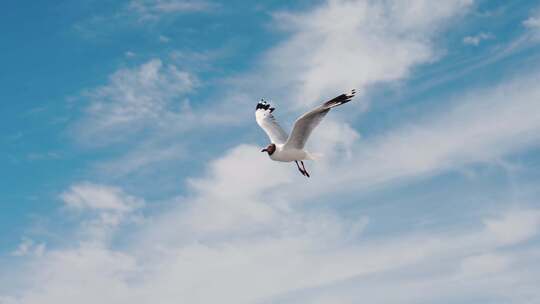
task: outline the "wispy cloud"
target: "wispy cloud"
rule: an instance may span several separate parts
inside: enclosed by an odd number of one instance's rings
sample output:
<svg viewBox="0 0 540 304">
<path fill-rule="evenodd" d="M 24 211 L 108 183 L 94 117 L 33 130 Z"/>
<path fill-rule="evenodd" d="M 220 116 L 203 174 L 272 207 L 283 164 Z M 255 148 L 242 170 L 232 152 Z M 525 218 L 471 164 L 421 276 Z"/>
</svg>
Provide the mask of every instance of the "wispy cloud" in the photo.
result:
<svg viewBox="0 0 540 304">
<path fill-rule="evenodd" d="M 536 24 L 540 18 L 538 10 L 532 10 L 529 17 L 521 22 L 526 31 L 519 35 L 508 43 L 496 49 L 494 53 L 478 64 L 480 66 L 492 63 L 529 48 L 537 45 L 540 41 L 540 27 Z"/>
<path fill-rule="evenodd" d="M 527 19 L 523 21 L 523 25 L 528 28 L 531 29 L 539 29 L 540 27 L 540 10 L 539 10 L 534 14 L 532 15 Z"/>
<path fill-rule="evenodd" d="M 73 29 L 84 37 L 93 40 L 109 39 L 111 34 L 115 35 L 134 30 L 144 31 L 153 35 L 161 42 L 165 43 L 168 37 L 161 35 L 157 25 L 164 21 L 170 21 L 187 14 L 198 14 L 214 12 L 220 5 L 212 1 L 200 0 L 130 0 L 112 4 L 111 9 L 107 10 L 99 10 L 101 14 L 94 14 L 85 19 L 80 20 L 73 25 Z M 149 27 L 146 25 L 153 25 Z"/>
<path fill-rule="evenodd" d="M 124 177 L 133 173 L 140 173 L 145 172 L 145 169 L 155 170 L 159 170 L 159 168 L 168 166 L 168 162 L 181 159 L 186 157 L 187 149 L 183 144 L 169 141 L 165 143 L 160 141 L 155 142 L 150 140 L 148 141 L 145 140 L 130 151 L 119 157 L 114 159 L 100 162 L 95 166 L 98 171 L 101 172 L 107 176 L 115 178 Z"/>
<path fill-rule="evenodd" d="M 179 69 L 173 65 L 164 64 L 158 59 L 153 59 L 137 67 L 121 69 L 117 71 L 109 77 L 109 84 L 87 91 L 85 95 L 89 101 L 89 105 L 85 109 L 85 115 L 76 127 L 79 135 L 95 140 L 97 134 L 107 142 L 114 142 L 122 139 L 114 136 L 103 136 L 107 134 L 111 135 L 118 131 L 127 134 L 135 132 L 151 124 L 158 124 L 165 115 L 177 113 L 174 109 L 180 108 L 183 97 L 197 86 L 198 80 L 192 75 Z"/>
<path fill-rule="evenodd" d="M 44 254 L 46 247 L 45 243 L 37 243 L 33 240 L 28 238 L 23 238 L 19 244 L 16 250 L 14 250 L 11 254 L 11 255 L 19 257 L 35 255 L 34 256 L 40 257 Z"/>
<path fill-rule="evenodd" d="M 60 194 L 60 198 L 66 207 L 68 211 L 76 213 L 81 216 L 80 227 L 77 236 L 83 240 L 87 239 L 92 242 L 105 242 L 109 240 L 114 236 L 114 232 L 119 226 L 128 222 L 135 222 L 141 219 L 136 213 L 137 210 L 145 206 L 145 201 L 141 199 L 128 194 L 118 187 L 88 182 L 80 182 L 73 185 L 67 190 Z"/>
<path fill-rule="evenodd" d="M 385 183 L 407 178 L 432 175 L 445 170 L 450 170 L 474 163 L 488 163 L 497 164 L 502 158 L 533 146 L 537 147 L 540 131 L 540 89 L 535 85 L 539 80 L 536 73 L 532 72 L 498 85 L 483 89 L 474 90 L 451 102 L 449 106 L 414 123 L 408 122 L 404 125 L 377 136 L 359 141 L 353 148 L 356 161 L 352 165 L 349 161 L 337 162 L 332 160 L 326 168 L 333 171 L 322 173 L 341 177 L 324 183 L 313 185 L 313 188 L 306 192 L 314 195 L 339 188 L 349 188 L 357 190 L 361 187 L 369 188 Z M 315 142 L 321 132 L 313 134 Z M 340 171 L 336 174 L 337 166 Z"/>
<path fill-rule="evenodd" d="M 311 105 L 321 98 L 352 88 L 357 88 L 361 94 L 372 84 L 400 80 L 408 76 L 414 66 L 436 60 L 439 55 L 431 40 L 436 34 L 445 29 L 452 20 L 468 11 L 473 1 L 456 0 L 439 3 L 424 1 L 415 1 L 409 5 L 398 1 L 377 2 L 361 1 L 330 1 L 308 12 L 275 14 L 275 23 L 282 29 L 291 33 L 290 38 L 269 52 L 263 59 L 268 68 L 265 77 L 271 76 L 279 89 L 297 92 L 292 99 L 301 105 Z"/>
<path fill-rule="evenodd" d="M 142 202 L 139 200 L 124 193 L 121 189 L 114 187 L 95 184 L 86 182 L 71 186 L 69 190 L 61 194 L 61 198 L 67 207 L 75 209 L 105 210 L 109 210 L 122 212 L 126 212 L 142 206 Z"/>
<path fill-rule="evenodd" d="M 463 43 L 468 45 L 479 46 L 482 41 L 487 40 L 493 39 L 496 37 L 493 35 L 494 34 L 481 32 L 481 33 L 478 34 L 473 36 L 467 36 L 463 38 Z"/>
<path fill-rule="evenodd" d="M 506 215 L 505 217 L 497 219 L 488 219 L 484 221 L 486 227 L 486 231 L 490 233 L 494 239 L 501 244 L 508 245 L 513 245 L 517 243 L 525 241 L 535 236 L 540 226 L 540 213 L 536 210 L 530 210 L 526 211 L 516 212 Z"/>
<path fill-rule="evenodd" d="M 124 53 L 125 57 L 130 58 L 132 58 L 136 56 L 137 54 L 131 51 L 127 51 Z"/>
<path fill-rule="evenodd" d="M 209 1 L 199 0 L 132 0 L 128 6 L 128 10 L 138 15 L 139 20 L 143 21 L 150 20 L 155 20 L 161 17 L 177 13 L 200 12 L 210 11 L 218 5 Z"/>
<path fill-rule="evenodd" d="M 171 39 L 168 36 L 162 35 L 159 36 L 159 41 L 162 43 L 166 43 L 170 42 Z"/>
</svg>

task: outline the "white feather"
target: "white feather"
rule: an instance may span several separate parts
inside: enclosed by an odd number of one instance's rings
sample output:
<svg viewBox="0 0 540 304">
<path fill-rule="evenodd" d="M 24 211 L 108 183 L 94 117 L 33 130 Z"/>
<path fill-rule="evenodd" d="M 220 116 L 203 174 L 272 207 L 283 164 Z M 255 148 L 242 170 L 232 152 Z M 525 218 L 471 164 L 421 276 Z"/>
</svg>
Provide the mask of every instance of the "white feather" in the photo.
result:
<svg viewBox="0 0 540 304">
<path fill-rule="evenodd" d="M 268 136 L 271 142 L 277 144 L 283 144 L 287 141 L 288 135 L 281 127 L 277 122 L 275 118 L 271 112 L 271 110 L 267 109 L 260 108 L 255 111 L 256 120 L 258 124 L 265 132 Z"/>
</svg>

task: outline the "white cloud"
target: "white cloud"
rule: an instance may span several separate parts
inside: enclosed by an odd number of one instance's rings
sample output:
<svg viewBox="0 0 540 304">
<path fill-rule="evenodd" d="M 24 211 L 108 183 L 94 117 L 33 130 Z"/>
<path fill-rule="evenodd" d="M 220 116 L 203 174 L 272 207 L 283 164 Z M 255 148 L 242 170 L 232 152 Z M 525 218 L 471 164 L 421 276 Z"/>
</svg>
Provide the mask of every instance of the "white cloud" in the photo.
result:
<svg viewBox="0 0 540 304">
<path fill-rule="evenodd" d="M 524 46 L 535 45 L 540 41 L 540 9 L 536 8 L 531 12 L 530 17 L 522 22 L 523 25 L 527 30 L 525 34 L 523 34 L 520 42 L 522 47 Z"/>
<path fill-rule="evenodd" d="M 229 152 L 221 159 L 214 162 L 209 168 L 209 176 L 201 179 L 190 179 L 189 184 L 200 195 L 181 216 L 195 235 L 201 232 L 205 233 L 214 232 L 221 234 L 228 234 L 235 231 L 244 231 L 248 233 L 255 227 L 273 223 L 279 212 L 268 205 L 261 195 L 265 192 L 275 188 L 291 180 L 291 169 L 290 165 L 275 169 L 272 163 L 268 162 L 264 154 L 259 152 L 258 147 L 242 145 Z"/>
<path fill-rule="evenodd" d="M 37 268 L 28 281 L 38 283 L 32 290 L 17 298 L 10 298 L 15 303 L 62 303 L 76 302 L 81 303 L 94 303 L 98 302 L 115 303 L 125 303 L 126 299 L 134 297 L 129 293 L 128 285 L 129 275 L 137 270 L 135 261 L 132 256 L 104 248 L 98 244 L 90 243 L 84 243 L 76 248 L 50 251 L 40 259 L 35 260 L 32 266 Z"/>
<path fill-rule="evenodd" d="M 23 256 L 34 255 L 39 257 L 43 255 L 45 251 L 46 247 L 45 243 L 37 243 L 33 240 L 28 238 L 23 238 L 21 242 L 19 244 L 16 250 L 14 250 L 10 255 L 22 257 Z"/>
<path fill-rule="evenodd" d="M 47 160 L 58 159 L 62 157 L 60 153 L 52 151 L 48 151 L 50 152 L 40 153 L 29 153 L 26 157 L 28 160 L 33 161 L 38 161 Z"/>
<path fill-rule="evenodd" d="M 484 254 L 482 255 L 477 255 L 468 257 L 462 260 L 460 267 L 461 267 L 461 271 L 460 275 L 469 276 L 474 276 L 489 275 L 499 273 L 505 271 L 511 262 L 507 257 L 501 255 L 489 254 Z"/>
<path fill-rule="evenodd" d="M 526 30 L 508 43 L 507 45 L 499 49 L 492 55 L 484 60 L 484 61 L 480 66 L 485 64 L 492 63 L 529 48 L 533 46 L 537 45 L 540 40 L 540 29 L 539 25 L 540 17 L 540 10 L 536 9 L 532 9 L 530 13 L 530 17 L 522 21 L 522 25 L 524 26 Z"/>
<path fill-rule="evenodd" d="M 55 303 L 77 299 L 81 303 L 107 302 L 112 303 L 166 303 L 170 301 L 209 303 L 220 301 L 239 303 L 267 302 L 276 303 L 298 303 L 302 302 L 325 303 L 356 303 L 360 296 L 365 300 L 392 303 L 416 303 L 421 301 L 435 303 L 441 299 L 466 298 L 470 296 L 487 296 L 519 303 L 522 298 L 539 299 L 540 293 L 528 287 L 534 282 L 534 273 L 526 273 L 531 267 L 540 268 L 535 262 L 538 254 L 506 247 L 538 236 L 539 213 L 537 209 L 497 212 L 496 216 L 478 220 L 479 228 L 467 229 L 449 233 L 433 232 L 412 233 L 404 232 L 371 239 L 362 233 L 369 221 L 362 215 L 345 219 L 327 210 L 309 211 L 297 208 L 298 202 L 290 199 L 291 192 L 306 191 L 297 181 L 304 180 L 289 164 L 278 164 L 271 162 L 253 146 L 244 145 L 233 149 L 208 165 L 206 175 L 190 180 L 191 196 L 176 200 L 171 208 L 149 220 L 149 224 L 130 231 L 132 241 L 121 249 L 113 249 L 97 236 L 70 248 L 48 251 L 31 269 L 34 279 L 19 296 L 7 298 L 16 303 Z M 463 106 L 449 115 L 461 115 L 470 108 Z M 112 205 L 110 195 L 103 195 L 105 203 L 96 208 Z M 393 289 L 392 295 L 382 291 Z M 348 143 L 344 140 L 332 144 Z M 132 197 L 122 192 L 122 197 Z M 295 186 L 287 189 L 287 183 Z"/>
<path fill-rule="evenodd" d="M 114 5 L 107 8 L 80 20 L 73 25 L 73 29 L 87 39 L 93 40 L 103 38 L 113 33 L 119 34 L 119 29 L 142 30 L 154 36 L 156 27 L 161 21 L 174 19 L 187 14 L 204 13 L 209 13 L 214 11 L 220 6 L 212 1 L 202 0 L 130 0 L 122 1 L 118 6 Z M 119 8 L 112 11 L 110 9 L 115 7 Z M 160 39 L 161 43 L 166 41 Z M 145 27 L 150 24 L 152 27 Z"/>
<path fill-rule="evenodd" d="M 523 25 L 528 28 L 531 29 L 536 29 L 540 28 L 540 11 L 535 14 L 531 16 L 527 19 L 523 21 Z"/>
<path fill-rule="evenodd" d="M 128 6 L 128 10 L 136 13 L 141 21 L 157 19 L 165 15 L 179 13 L 208 11 L 216 6 L 216 4 L 202 0 L 131 0 Z"/>
<path fill-rule="evenodd" d="M 134 68 L 121 68 L 110 75 L 108 84 L 87 90 L 81 96 L 88 104 L 84 109 L 82 117 L 72 125 L 73 133 L 78 141 L 86 145 L 100 145 L 121 142 L 128 142 L 134 135 L 138 135 L 137 139 L 145 148 L 157 141 L 177 137 L 179 133 L 194 129 L 200 129 L 209 128 L 216 124 L 230 124 L 237 123 L 237 111 L 222 111 L 228 105 L 221 103 L 209 108 L 193 109 L 187 96 L 200 85 L 196 75 L 180 70 L 175 64 L 165 64 L 159 59 L 153 59 Z M 199 54 L 202 58 L 195 59 L 208 58 L 203 54 Z"/>
<path fill-rule="evenodd" d="M 271 190 L 282 182 L 279 176 L 268 176 L 267 161 L 249 166 L 244 162 L 250 158 L 258 159 L 250 146 L 237 149 L 210 164 L 208 176 L 193 182 L 196 194 L 183 203 L 205 212 L 193 213 L 182 207 L 172 209 L 153 219 L 149 225 L 130 232 L 132 241 L 121 249 L 114 249 L 97 239 L 82 242 L 71 248 L 50 250 L 34 261 L 30 268 L 32 278 L 27 289 L 4 298 L 17 303 L 62 303 L 76 300 L 80 303 L 152 303 L 184 302 L 213 303 L 219 301 L 239 303 L 269 302 L 274 303 L 304 302 L 317 303 L 354 302 L 359 298 L 396 303 L 436 302 L 458 296 L 485 295 L 517 302 L 524 293 L 532 299 L 540 297 L 538 291 L 526 289 L 535 280 L 523 270 L 523 265 L 539 267 L 534 261 L 538 254 L 509 249 L 502 255 L 497 251 L 505 244 L 492 237 L 500 232 L 492 229 L 494 223 L 502 223 L 519 215 L 538 214 L 536 209 L 500 213 L 496 218 L 483 219 L 479 228 L 467 229 L 452 233 L 428 232 L 417 233 L 403 232 L 378 238 L 370 238 L 361 233 L 368 222 L 359 216 L 348 220 L 327 212 L 298 212 L 279 198 L 279 189 Z M 270 178 L 267 183 L 249 183 L 249 178 L 262 178 L 255 175 L 241 176 L 251 168 Z M 222 185 L 232 189 L 231 195 L 219 196 Z M 234 220 L 224 222 L 219 219 L 221 215 L 232 216 Z M 381 292 L 389 289 L 395 290 L 390 294 Z M 193 218 L 201 220 L 194 225 Z M 245 185 L 260 186 L 252 189 Z"/>
<path fill-rule="evenodd" d="M 171 39 L 168 37 L 164 35 L 160 35 L 159 37 L 159 41 L 163 43 L 167 43 L 170 42 Z"/>
<path fill-rule="evenodd" d="M 87 182 L 72 185 L 69 190 L 62 193 L 60 197 L 67 207 L 82 210 L 86 209 L 91 210 L 109 210 L 121 212 L 128 212 L 143 205 L 142 201 L 123 192 L 120 188 L 103 185 L 95 184 Z"/>
<path fill-rule="evenodd" d="M 95 165 L 95 169 L 109 177 L 115 178 L 122 177 L 132 174 L 145 173 L 145 169 L 152 170 L 157 168 L 161 165 L 168 166 L 167 162 L 180 160 L 186 156 L 186 150 L 184 145 L 168 141 L 167 143 L 159 142 L 143 142 L 137 147 L 117 158 L 110 160 L 100 162 Z"/>
<path fill-rule="evenodd" d="M 533 146 L 538 146 L 540 135 L 540 89 L 535 85 L 539 80 L 537 74 L 531 73 L 486 89 L 473 90 L 450 102 L 448 107 L 444 107 L 433 113 L 424 113 L 423 118 L 415 122 L 397 126 L 377 136 L 357 141 L 352 148 L 355 161 L 334 161 L 321 164 L 319 168 L 328 168 L 327 171 L 319 172 L 319 176 L 337 176 L 330 180 L 313 179 L 310 187 L 297 196 L 303 198 L 341 189 L 367 190 L 390 182 L 402 180 L 406 178 L 424 177 L 448 170 L 454 170 L 464 166 L 476 163 L 485 163 L 498 164 L 503 157 Z M 318 136 L 322 136 L 317 129 L 311 142 L 317 141 Z"/>
<path fill-rule="evenodd" d="M 76 215 L 80 216 L 80 230 L 75 232 L 76 237 L 82 240 L 87 240 L 105 243 L 112 240 L 117 229 L 123 225 L 142 222 L 143 218 L 137 211 L 146 205 L 144 200 L 128 194 L 118 187 L 88 182 L 81 182 L 72 185 L 69 189 L 60 194 L 60 198 L 69 211 L 75 212 Z"/>
<path fill-rule="evenodd" d="M 473 36 L 467 36 L 463 38 L 463 43 L 469 45 L 478 46 L 482 41 L 487 40 L 493 39 L 496 37 L 493 35 L 494 34 L 481 32 L 481 33 L 478 34 Z"/>
<path fill-rule="evenodd" d="M 506 214 L 504 218 L 486 220 L 485 225 L 488 233 L 492 235 L 497 242 L 504 245 L 511 245 L 528 240 L 529 239 L 537 234 L 540 227 L 540 213 L 537 211 L 532 211 L 525 211 Z"/>
<path fill-rule="evenodd" d="M 465 14 L 473 1 L 462 0 L 438 2 L 421 0 L 408 2 L 396 1 L 375 2 L 371 1 L 346 1 L 334 0 L 326 3 L 313 10 L 303 13 L 284 13 L 276 14 L 275 24 L 292 33 L 289 39 L 268 53 L 263 59 L 268 68 L 263 73 L 265 79 L 272 78 L 278 88 L 296 92 L 291 99 L 303 106 L 312 104 L 321 99 L 352 88 L 357 88 L 361 95 L 371 84 L 400 80 L 408 76 L 414 66 L 436 60 L 438 53 L 432 43 L 432 38 L 446 27 L 452 18 Z"/>
<path fill-rule="evenodd" d="M 153 59 L 135 68 L 120 69 L 110 76 L 108 84 L 88 91 L 85 95 L 89 98 L 90 105 L 85 109 L 85 115 L 76 127 L 78 135 L 84 137 L 87 143 L 96 142 L 98 137 L 107 142 L 114 142 L 145 127 L 157 125 L 166 117 L 176 114 L 175 107 L 179 109 L 183 97 L 197 85 L 197 79 L 189 73 L 178 70 L 176 66 L 163 64 L 160 59 Z M 116 136 L 119 131 L 123 136 Z"/>
</svg>

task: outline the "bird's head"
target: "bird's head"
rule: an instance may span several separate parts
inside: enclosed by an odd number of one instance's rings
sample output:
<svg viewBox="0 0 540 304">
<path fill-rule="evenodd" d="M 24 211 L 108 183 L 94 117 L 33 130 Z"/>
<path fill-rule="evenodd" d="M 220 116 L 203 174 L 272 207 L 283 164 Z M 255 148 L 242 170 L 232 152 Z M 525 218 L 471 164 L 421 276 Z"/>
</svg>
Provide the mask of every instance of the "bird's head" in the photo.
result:
<svg viewBox="0 0 540 304">
<path fill-rule="evenodd" d="M 272 155 L 276 150 L 276 145 L 272 143 L 272 144 L 269 145 L 265 148 L 260 151 L 262 152 L 266 152 L 269 154 L 267 155 Z"/>
</svg>

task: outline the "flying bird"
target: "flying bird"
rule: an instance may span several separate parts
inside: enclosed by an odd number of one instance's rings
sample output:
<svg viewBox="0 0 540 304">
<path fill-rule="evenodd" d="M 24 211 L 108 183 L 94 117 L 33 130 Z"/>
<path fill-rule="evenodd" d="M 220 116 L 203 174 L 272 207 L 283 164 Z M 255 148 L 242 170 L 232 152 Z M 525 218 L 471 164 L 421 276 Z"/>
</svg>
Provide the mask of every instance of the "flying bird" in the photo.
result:
<svg viewBox="0 0 540 304">
<path fill-rule="evenodd" d="M 355 89 L 348 94 L 342 94 L 324 103 L 299 117 L 295 122 L 292 132 L 288 135 L 278 123 L 272 113 L 276 109 L 263 100 L 257 104 L 255 114 L 256 120 L 258 124 L 268 136 L 271 142 L 267 147 L 261 150 L 261 152 L 266 152 L 272 160 L 283 162 L 295 162 L 299 171 L 306 177 L 311 177 L 305 167 L 303 160 L 312 160 L 315 158 L 303 148 L 313 130 L 322 120 L 331 109 L 349 102 L 355 95 Z"/>
</svg>

